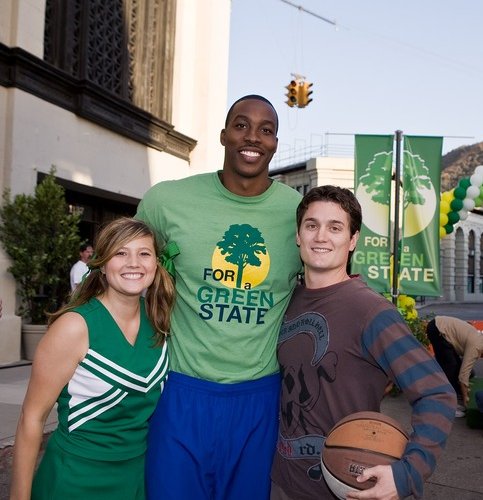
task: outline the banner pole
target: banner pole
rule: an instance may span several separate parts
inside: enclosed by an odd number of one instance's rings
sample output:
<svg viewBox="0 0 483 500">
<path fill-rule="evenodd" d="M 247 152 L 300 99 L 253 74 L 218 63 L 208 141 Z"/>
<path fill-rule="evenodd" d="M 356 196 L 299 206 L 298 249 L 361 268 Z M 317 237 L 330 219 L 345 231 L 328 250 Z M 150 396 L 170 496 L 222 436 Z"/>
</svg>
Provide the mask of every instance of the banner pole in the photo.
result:
<svg viewBox="0 0 483 500">
<path fill-rule="evenodd" d="M 395 209 L 393 239 L 393 268 L 392 291 L 392 303 L 397 306 L 398 288 L 399 264 L 399 217 L 400 195 L 400 187 L 401 157 L 401 150 L 402 136 L 403 132 L 400 130 L 396 130 L 395 133 L 396 137 L 395 162 L 395 182 L 394 205 Z"/>
</svg>

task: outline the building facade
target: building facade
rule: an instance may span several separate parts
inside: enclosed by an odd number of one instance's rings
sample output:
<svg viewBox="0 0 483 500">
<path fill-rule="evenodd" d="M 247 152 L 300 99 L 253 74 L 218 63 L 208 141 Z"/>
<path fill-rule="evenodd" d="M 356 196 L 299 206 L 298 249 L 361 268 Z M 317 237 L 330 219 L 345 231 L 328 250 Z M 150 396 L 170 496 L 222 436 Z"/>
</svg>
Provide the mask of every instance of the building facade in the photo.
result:
<svg viewBox="0 0 483 500">
<path fill-rule="evenodd" d="M 444 291 L 443 299 L 452 302 L 483 302 L 483 213 L 479 211 L 472 211 L 466 220 L 456 225 L 455 231 L 441 239 L 441 268 Z"/>
<path fill-rule="evenodd" d="M 218 140 L 226 112 L 230 10 L 230 0 L 103 0 L 0 0 L 0 192 L 9 189 L 12 195 L 32 193 L 40 180 L 55 166 L 57 181 L 64 186 L 71 210 L 81 214 L 81 232 L 84 239 L 92 240 L 99 224 L 117 215 L 133 215 L 144 192 L 155 183 L 221 168 L 224 152 Z M 0 296 L 3 301 L 3 316 L 0 322 L 0 363 L 16 362 L 20 356 L 20 318 L 15 315 L 16 303 L 15 283 L 7 271 L 9 260 L 0 248 Z"/>
</svg>

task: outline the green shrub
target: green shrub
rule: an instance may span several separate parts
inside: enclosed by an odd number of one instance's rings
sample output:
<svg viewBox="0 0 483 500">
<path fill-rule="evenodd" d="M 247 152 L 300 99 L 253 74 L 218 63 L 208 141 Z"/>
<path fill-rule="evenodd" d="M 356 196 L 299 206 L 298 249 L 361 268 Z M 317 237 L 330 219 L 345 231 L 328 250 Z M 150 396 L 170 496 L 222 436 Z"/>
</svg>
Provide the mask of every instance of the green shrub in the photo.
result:
<svg viewBox="0 0 483 500">
<path fill-rule="evenodd" d="M 79 233 L 79 216 L 69 213 L 68 206 L 65 200 L 65 191 L 55 180 L 55 170 L 53 166 L 49 173 L 36 187 L 34 195 L 18 194 L 12 199 L 8 189 L 3 192 L 3 204 L 0 208 L 0 241 L 12 263 L 8 270 L 17 281 L 17 291 L 21 301 L 18 313 L 28 322 L 35 324 L 46 324 L 46 312 L 52 312 L 62 305 L 69 291 L 69 277 L 70 267 L 78 258 L 78 251 L 81 241 Z"/>
<path fill-rule="evenodd" d="M 410 319 L 405 318 L 406 322 L 413 334 L 426 348 L 429 347 L 430 343 L 426 333 L 426 327 L 428 322 L 429 322 L 431 318 L 430 316 L 422 318 L 418 317 Z"/>
</svg>

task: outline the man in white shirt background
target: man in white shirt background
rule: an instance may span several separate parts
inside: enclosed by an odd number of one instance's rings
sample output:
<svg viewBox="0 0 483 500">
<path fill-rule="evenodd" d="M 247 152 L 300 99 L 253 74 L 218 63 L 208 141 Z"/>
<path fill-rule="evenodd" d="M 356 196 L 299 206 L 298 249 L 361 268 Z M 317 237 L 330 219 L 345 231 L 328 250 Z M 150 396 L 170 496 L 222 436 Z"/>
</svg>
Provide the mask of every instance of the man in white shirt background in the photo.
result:
<svg viewBox="0 0 483 500">
<path fill-rule="evenodd" d="M 84 275 L 88 270 L 87 261 L 92 257 L 93 253 L 93 247 L 89 243 L 85 243 L 80 246 L 79 253 L 79 261 L 74 264 L 71 269 L 70 274 L 70 278 L 71 290 L 74 291 L 77 285 L 81 282 Z"/>
</svg>

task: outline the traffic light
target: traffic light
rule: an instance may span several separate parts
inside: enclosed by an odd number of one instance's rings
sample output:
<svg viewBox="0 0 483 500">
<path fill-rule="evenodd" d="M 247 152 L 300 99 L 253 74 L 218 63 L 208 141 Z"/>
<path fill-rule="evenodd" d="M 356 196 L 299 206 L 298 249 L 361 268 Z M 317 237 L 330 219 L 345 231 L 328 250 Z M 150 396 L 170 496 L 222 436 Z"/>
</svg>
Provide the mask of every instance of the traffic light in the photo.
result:
<svg viewBox="0 0 483 500">
<path fill-rule="evenodd" d="M 285 88 L 289 91 L 286 93 L 287 99 L 286 104 L 291 107 L 298 105 L 298 100 L 297 102 L 298 94 L 298 85 L 296 81 L 295 80 L 291 80 L 291 82 Z"/>
<path fill-rule="evenodd" d="M 299 108 L 303 108 L 307 106 L 314 99 L 310 98 L 310 96 L 313 92 L 313 91 L 309 89 L 311 88 L 313 84 L 305 81 L 299 85 L 298 91 L 298 95 L 297 99 Z"/>
</svg>

